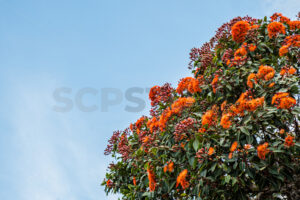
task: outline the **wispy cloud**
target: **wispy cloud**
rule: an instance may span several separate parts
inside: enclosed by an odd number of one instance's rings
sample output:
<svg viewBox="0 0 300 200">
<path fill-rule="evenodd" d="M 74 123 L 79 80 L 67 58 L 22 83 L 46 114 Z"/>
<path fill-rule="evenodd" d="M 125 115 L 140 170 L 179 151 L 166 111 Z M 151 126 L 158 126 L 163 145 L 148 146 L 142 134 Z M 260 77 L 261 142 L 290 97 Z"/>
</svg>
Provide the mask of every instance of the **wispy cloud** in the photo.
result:
<svg viewBox="0 0 300 200">
<path fill-rule="evenodd" d="M 276 12 L 280 12 L 284 14 L 286 16 L 293 18 L 295 18 L 295 16 L 300 10 L 300 1 L 298 0 L 264 0 L 260 2 L 262 2 L 263 12 L 265 12 L 265 14 L 269 16 Z"/>
<path fill-rule="evenodd" d="M 19 155 L 16 158 L 16 165 L 10 169 L 17 172 L 15 177 L 10 177 L 12 178 L 19 196 L 24 200 L 80 200 L 82 199 L 87 200 L 118 199 L 114 196 L 106 198 L 100 186 L 107 164 L 105 160 L 99 157 L 102 152 L 98 152 L 93 148 L 89 149 L 88 145 L 78 136 L 83 132 L 90 132 L 89 123 L 73 113 L 70 118 L 63 116 L 59 116 L 51 110 L 52 100 L 51 93 L 54 83 L 46 83 L 41 80 L 39 85 L 32 85 L 28 84 L 16 85 L 12 88 L 11 97 L 12 112 L 8 116 L 13 129 L 13 141 L 18 148 Z"/>
</svg>

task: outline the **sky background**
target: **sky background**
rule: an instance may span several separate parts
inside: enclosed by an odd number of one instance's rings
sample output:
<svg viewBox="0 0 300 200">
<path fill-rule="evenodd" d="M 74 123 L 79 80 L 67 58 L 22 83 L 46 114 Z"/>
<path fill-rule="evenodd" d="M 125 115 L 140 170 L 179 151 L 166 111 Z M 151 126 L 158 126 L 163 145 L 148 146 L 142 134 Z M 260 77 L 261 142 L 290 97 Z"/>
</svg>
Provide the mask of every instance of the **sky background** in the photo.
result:
<svg viewBox="0 0 300 200">
<path fill-rule="evenodd" d="M 120 104 L 109 107 L 107 112 L 101 110 L 101 97 L 103 88 L 116 88 L 124 96 L 127 89 L 133 87 L 147 88 L 169 82 L 175 87 L 179 79 L 189 75 L 187 67 L 189 60 L 189 52 L 192 47 L 199 47 L 211 38 L 218 27 L 234 17 L 248 15 L 259 18 L 279 11 L 292 18 L 299 12 L 300 0 L 253 0 L 249 1 L 233 0 L 220 1 L 214 0 L 159 1 L 123 0 L 87 0 L 83 1 L 71 0 L 0 0 L 0 153 L 0 200 L 109 200 L 118 199 L 114 194 L 106 197 L 100 184 L 104 178 L 110 158 L 103 155 L 108 140 L 114 130 L 123 129 L 142 115 L 148 115 L 149 101 L 146 102 L 148 106 L 139 112 L 127 112 L 124 107 L 137 105 L 124 99 Z M 62 94 L 73 103 L 73 107 L 66 112 L 56 112 L 54 106 L 64 107 L 63 103 L 55 100 L 52 93 L 63 87 L 69 88 L 71 92 Z M 91 112 L 84 112 L 76 103 L 76 95 L 86 87 L 93 88 L 98 94 L 86 94 L 83 99 L 85 105 L 95 105 L 99 108 Z M 142 99 L 147 100 L 147 93 L 134 94 Z"/>
</svg>

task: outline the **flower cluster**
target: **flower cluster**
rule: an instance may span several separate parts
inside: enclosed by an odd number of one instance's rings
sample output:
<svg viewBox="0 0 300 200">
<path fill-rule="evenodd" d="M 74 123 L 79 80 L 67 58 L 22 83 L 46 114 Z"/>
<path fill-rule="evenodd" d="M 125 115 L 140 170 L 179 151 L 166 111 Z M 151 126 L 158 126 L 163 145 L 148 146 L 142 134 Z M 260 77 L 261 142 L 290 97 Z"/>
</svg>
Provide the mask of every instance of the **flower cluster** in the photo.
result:
<svg viewBox="0 0 300 200">
<path fill-rule="evenodd" d="M 280 22 L 270 22 L 272 23 L 268 24 L 267 30 L 268 28 L 268 34 L 270 38 L 276 37 L 280 32 L 280 34 L 284 34 L 286 33 L 285 28 L 285 26 Z"/>
<path fill-rule="evenodd" d="M 239 115 L 243 116 L 244 115 L 244 111 L 254 112 L 257 108 L 262 106 L 264 102 L 264 97 L 256 98 L 254 99 L 250 94 L 248 91 L 241 94 L 239 99 L 237 100 L 235 104 L 231 105 L 228 109 L 223 112 L 221 119 L 220 125 L 225 129 L 231 128 L 230 127 L 232 123 L 231 120 L 232 116 L 233 117 L 239 114 Z"/>
<path fill-rule="evenodd" d="M 147 172 L 149 183 L 149 187 L 150 191 L 154 191 L 156 186 L 155 175 L 151 169 L 151 168 L 148 164 Z"/>
<path fill-rule="evenodd" d="M 153 119 L 148 120 L 147 124 L 147 128 L 150 129 L 151 134 L 152 133 L 159 128 L 159 122 L 156 117 L 151 118 Z"/>
<path fill-rule="evenodd" d="M 284 23 L 290 22 L 290 19 L 289 18 L 284 16 L 280 13 L 275 13 L 270 17 L 272 22 L 277 21 Z"/>
<path fill-rule="evenodd" d="M 288 135 L 285 139 L 285 145 L 286 147 L 290 147 L 294 146 L 295 142 L 294 144 L 294 137 L 290 135 Z"/>
<path fill-rule="evenodd" d="M 287 54 L 288 53 L 290 48 L 293 47 L 300 47 L 300 35 L 291 35 L 293 36 L 289 36 L 285 38 L 284 43 L 279 50 L 279 56 L 283 56 Z"/>
<path fill-rule="evenodd" d="M 211 110 L 208 110 L 203 114 L 202 119 L 202 125 L 205 129 L 210 127 L 211 126 L 216 124 L 217 120 L 217 110 L 218 110 L 217 106 L 214 105 Z"/>
<path fill-rule="evenodd" d="M 184 170 L 179 174 L 177 178 L 176 187 L 180 186 L 179 185 L 179 183 L 184 191 L 187 187 L 188 189 L 189 183 L 186 179 L 188 172 L 188 170 L 186 169 Z"/>
<path fill-rule="evenodd" d="M 183 120 L 177 124 L 176 124 L 174 133 L 174 137 L 175 141 L 180 141 L 184 139 L 184 138 L 188 138 L 189 135 L 188 134 L 190 130 L 195 130 L 196 124 L 197 123 L 195 119 L 189 117 L 189 118 Z"/>
<path fill-rule="evenodd" d="M 295 104 L 296 106 L 296 99 L 293 98 L 289 96 L 289 93 L 277 93 L 273 96 L 272 100 L 272 104 L 275 104 L 277 108 L 282 109 L 288 109 L 294 106 Z"/>
<path fill-rule="evenodd" d="M 184 90 L 185 91 L 186 90 L 193 94 L 193 93 L 200 92 L 201 92 L 200 85 L 200 80 L 192 77 L 188 77 L 181 79 L 181 81 L 180 81 L 176 90 L 176 91 L 178 94 L 182 94 Z"/>
<path fill-rule="evenodd" d="M 255 83 L 256 85 L 258 80 L 259 79 L 267 81 L 271 80 L 275 75 L 275 71 L 273 67 L 261 65 L 258 70 L 257 74 L 253 73 L 250 73 L 247 79 L 247 85 L 249 88 L 253 88 Z"/>
<path fill-rule="evenodd" d="M 172 96 L 172 91 L 173 89 L 169 83 L 167 83 L 162 86 L 163 87 L 157 86 L 153 86 L 150 90 L 149 94 L 149 98 L 151 101 L 151 105 L 154 106 L 158 105 L 161 102 L 167 102 L 171 100 Z"/>
<path fill-rule="evenodd" d="M 168 162 L 167 163 L 164 167 L 164 171 L 165 173 L 170 172 L 170 173 L 174 171 L 174 162 L 170 161 Z"/>
<path fill-rule="evenodd" d="M 237 140 L 236 142 L 235 140 L 231 146 L 230 151 L 228 158 L 231 159 L 232 159 L 233 153 L 235 151 L 236 151 L 238 144 Z"/>
<path fill-rule="evenodd" d="M 260 159 L 265 160 L 266 156 L 266 154 L 267 154 L 271 151 L 268 149 L 268 145 L 270 145 L 266 142 L 262 144 L 257 147 L 257 154 Z"/>
<path fill-rule="evenodd" d="M 175 114 L 180 114 L 181 111 L 185 108 L 192 106 L 195 101 L 195 99 L 191 97 L 182 97 L 178 99 L 171 105 L 171 108 L 169 107 L 163 111 L 162 115 L 160 117 L 159 122 L 159 126 L 161 130 L 165 130 L 164 129 L 166 125 L 166 124 L 171 116 Z"/>
<path fill-rule="evenodd" d="M 292 75 L 296 73 L 297 71 L 295 68 L 290 66 L 291 67 L 285 66 L 281 69 L 280 74 L 281 76 L 288 75 Z"/>
<path fill-rule="evenodd" d="M 249 22 L 245 21 L 240 21 L 236 23 L 232 26 L 231 30 L 232 34 L 233 41 L 234 40 L 236 42 L 240 43 L 244 41 L 247 34 L 251 27 L 250 26 Z"/>
<path fill-rule="evenodd" d="M 121 135 L 120 140 L 118 144 L 118 152 L 121 154 L 124 161 L 128 160 L 130 157 L 130 145 L 129 145 L 127 136 L 128 132 L 125 132 Z"/>
</svg>

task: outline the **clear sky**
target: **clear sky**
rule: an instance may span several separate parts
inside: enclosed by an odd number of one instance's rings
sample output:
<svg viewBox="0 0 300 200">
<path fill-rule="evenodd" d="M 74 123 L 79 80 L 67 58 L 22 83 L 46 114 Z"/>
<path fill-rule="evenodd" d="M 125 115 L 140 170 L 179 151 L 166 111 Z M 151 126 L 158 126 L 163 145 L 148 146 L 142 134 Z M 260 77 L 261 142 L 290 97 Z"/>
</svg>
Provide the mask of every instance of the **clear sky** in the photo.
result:
<svg viewBox="0 0 300 200">
<path fill-rule="evenodd" d="M 216 29 L 223 23 L 234 17 L 249 15 L 255 17 L 262 17 L 277 11 L 291 17 L 295 16 L 300 7 L 300 0 L 254 0 L 248 1 L 222 0 L 188 0 L 184 1 L 174 0 L 154 0 L 150 1 L 132 0 L 87 0 L 83 1 L 73 0 L 0 0 L 0 163 L 0 200 L 94 200 L 117 199 L 113 195 L 106 197 L 100 184 L 103 179 L 110 159 L 102 154 L 113 130 L 123 129 L 143 114 L 148 115 L 147 109 L 142 109 L 138 112 L 127 112 L 124 107 L 137 105 L 126 98 L 125 93 L 131 87 L 147 88 L 169 82 L 175 86 L 179 79 L 188 75 L 188 53 L 192 47 L 198 47 L 213 36 Z M 115 88 L 123 99 L 121 103 L 108 107 L 103 102 L 103 88 Z M 63 97 L 68 98 L 73 105 L 67 112 L 57 112 L 54 107 L 65 107 L 64 102 L 58 102 L 53 93 L 63 87 L 69 88 L 69 93 L 63 93 Z M 78 101 L 78 96 L 87 87 L 94 93 L 85 93 L 82 99 L 84 104 L 98 106 L 92 112 L 84 112 Z M 148 95 L 144 93 L 134 95 L 146 100 Z M 106 113 L 101 105 L 109 109 Z"/>
</svg>

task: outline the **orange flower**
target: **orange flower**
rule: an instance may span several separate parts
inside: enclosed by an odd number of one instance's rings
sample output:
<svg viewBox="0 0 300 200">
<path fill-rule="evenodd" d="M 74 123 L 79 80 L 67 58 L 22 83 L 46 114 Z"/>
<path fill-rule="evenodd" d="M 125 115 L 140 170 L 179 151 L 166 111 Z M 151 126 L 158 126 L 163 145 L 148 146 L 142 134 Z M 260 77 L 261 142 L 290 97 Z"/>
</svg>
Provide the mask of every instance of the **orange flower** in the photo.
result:
<svg viewBox="0 0 300 200">
<path fill-rule="evenodd" d="M 298 34 L 299 35 L 294 35 L 288 36 L 285 38 L 284 43 L 288 45 L 289 46 L 291 46 L 300 47 L 300 35 Z"/>
<path fill-rule="evenodd" d="M 185 148 L 185 144 L 184 143 L 180 143 L 182 144 L 180 145 L 183 150 Z"/>
<path fill-rule="evenodd" d="M 273 96 L 271 104 L 272 102 L 272 104 L 276 104 L 280 103 L 280 99 L 283 98 L 290 96 L 289 95 L 289 93 L 285 93 L 279 92 L 281 93 L 277 93 Z"/>
<path fill-rule="evenodd" d="M 232 116 L 232 115 L 231 113 L 227 113 L 222 115 L 220 125 L 225 129 L 231 128 L 230 127 L 232 122 L 230 120 Z"/>
<path fill-rule="evenodd" d="M 158 124 L 159 122 L 159 127 L 162 132 L 166 126 L 166 122 L 167 123 L 169 119 L 172 115 L 173 114 L 171 109 L 169 107 L 163 111 L 161 115 Z"/>
<path fill-rule="evenodd" d="M 217 74 L 212 81 L 211 84 L 213 88 L 213 92 L 216 93 L 216 89 L 219 76 Z"/>
<path fill-rule="evenodd" d="M 233 153 L 236 149 L 238 145 L 238 143 L 236 140 L 234 143 L 233 141 L 232 147 L 231 145 L 230 152 L 228 158 L 231 159 L 233 155 Z"/>
<path fill-rule="evenodd" d="M 285 23 L 289 22 L 290 20 L 288 17 L 282 16 L 281 15 L 280 22 Z"/>
<path fill-rule="evenodd" d="M 245 47 L 243 46 L 241 47 L 235 51 L 234 56 L 235 57 L 242 56 L 240 57 L 245 56 L 247 55 L 247 51 Z"/>
<path fill-rule="evenodd" d="M 273 83 L 271 83 L 267 86 L 270 88 L 271 88 L 275 85 L 274 81 Z"/>
<path fill-rule="evenodd" d="M 129 127 L 132 132 L 133 130 L 133 124 L 131 123 Z"/>
<path fill-rule="evenodd" d="M 179 185 L 179 184 L 181 185 L 183 190 L 187 189 L 189 186 L 189 184 L 187 180 L 186 179 L 187 173 L 188 175 L 188 170 L 186 169 L 184 170 L 178 175 L 176 185 L 176 189 Z"/>
<path fill-rule="evenodd" d="M 266 153 L 267 154 L 269 153 L 269 149 L 267 149 L 268 145 L 268 143 L 266 142 L 263 144 L 258 146 L 257 148 L 257 152 L 258 156 L 260 159 L 265 160 Z"/>
<path fill-rule="evenodd" d="M 261 65 L 259 68 L 259 70 L 257 74 L 258 79 L 259 78 L 267 81 L 273 78 L 275 74 L 275 70 L 272 67 L 268 66 Z"/>
<path fill-rule="evenodd" d="M 183 91 L 187 90 L 191 93 L 201 92 L 201 90 L 199 86 L 200 84 L 199 80 L 191 77 L 187 77 L 185 78 L 184 78 L 180 81 L 176 90 L 176 91 L 178 94 L 182 94 L 183 92 Z"/>
<path fill-rule="evenodd" d="M 112 182 L 109 178 L 106 182 L 107 187 L 111 188 L 112 186 Z"/>
<path fill-rule="evenodd" d="M 273 96 L 272 100 L 272 104 L 275 104 L 277 108 L 282 109 L 288 109 L 292 107 L 296 104 L 296 100 L 294 98 L 290 97 L 289 98 L 289 93 L 277 93 Z"/>
<path fill-rule="evenodd" d="M 259 25 L 253 25 L 249 28 L 252 29 L 257 29 L 261 26 Z"/>
<path fill-rule="evenodd" d="M 289 27 L 290 25 L 290 30 L 295 30 L 300 29 L 300 21 L 298 20 L 296 21 L 292 21 L 288 22 Z"/>
<path fill-rule="evenodd" d="M 230 64 L 230 60 L 229 59 L 226 61 L 226 65 L 229 65 Z"/>
<path fill-rule="evenodd" d="M 208 151 L 208 155 L 210 155 L 214 154 L 214 150 L 215 151 L 213 147 L 210 147 Z"/>
<path fill-rule="evenodd" d="M 289 52 L 289 45 L 283 45 L 279 50 L 279 56 L 283 56 Z"/>
<path fill-rule="evenodd" d="M 283 67 L 280 72 L 281 77 L 282 76 L 290 74 L 291 75 L 295 74 L 297 71 L 294 67 L 289 67 L 291 68 L 285 67 Z"/>
<path fill-rule="evenodd" d="M 231 145 L 230 151 L 233 152 L 235 151 L 238 145 L 238 142 L 236 140 L 234 143 L 233 141 L 232 147 Z"/>
<path fill-rule="evenodd" d="M 284 128 L 283 130 L 282 128 L 279 132 L 280 134 L 284 134 L 285 132 Z"/>
<path fill-rule="evenodd" d="M 198 132 L 201 133 L 203 133 L 207 130 L 204 128 L 199 128 Z"/>
<path fill-rule="evenodd" d="M 272 23 L 268 24 L 267 30 L 268 28 L 268 34 L 270 38 L 274 38 L 272 37 L 277 36 L 278 33 L 285 34 L 285 26 L 280 22 L 270 22 Z"/>
<path fill-rule="evenodd" d="M 254 44 L 250 44 L 249 47 L 249 51 L 252 52 L 256 50 L 256 45 Z"/>
<path fill-rule="evenodd" d="M 142 116 L 141 118 L 137 120 L 136 124 L 135 124 L 137 128 L 137 133 L 139 133 L 142 126 L 144 122 L 145 118 L 145 117 Z"/>
<path fill-rule="evenodd" d="M 134 175 L 133 179 L 133 183 L 135 187 L 136 185 L 136 177 Z"/>
<path fill-rule="evenodd" d="M 288 73 L 288 69 L 285 67 L 283 67 L 280 72 L 281 77 L 282 76 Z"/>
<path fill-rule="evenodd" d="M 177 114 L 183 110 L 184 108 L 192 106 L 192 105 L 195 101 L 196 100 L 192 97 L 182 97 L 178 99 L 171 105 L 172 111 L 173 113 Z"/>
<path fill-rule="evenodd" d="M 150 191 L 154 191 L 156 186 L 155 177 L 154 173 L 151 171 L 149 166 L 148 165 L 147 172 L 147 173 L 149 181 L 149 187 Z"/>
<path fill-rule="evenodd" d="M 164 171 L 166 174 L 167 171 L 172 172 L 174 171 L 174 164 L 171 160 L 171 162 L 168 162 L 164 167 Z"/>
<path fill-rule="evenodd" d="M 163 169 L 163 170 L 165 174 L 168 170 L 168 166 L 166 164 Z"/>
<path fill-rule="evenodd" d="M 257 108 L 262 106 L 264 102 L 264 97 L 260 97 L 262 98 L 258 98 L 250 100 L 246 102 L 245 103 L 245 109 L 249 111 L 255 111 Z"/>
<path fill-rule="evenodd" d="M 255 87 L 254 86 L 253 81 L 256 85 L 257 83 L 257 81 L 256 74 L 252 73 L 250 73 L 247 80 L 247 86 L 251 88 Z"/>
<path fill-rule="evenodd" d="M 152 101 L 154 101 L 157 97 L 158 92 L 159 94 L 160 88 L 159 86 L 153 86 L 150 90 L 149 95 L 149 99 Z"/>
<path fill-rule="evenodd" d="M 208 125 L 208 127 L 209 127 L 215 123 L 216 119 L 216 115 L 214 111 L 212 110 L 208 110 L 202 117 L 202 126 Z"/>
<path fill-rule="evenodd" d="M 245 150 L 249 150 L 252 146 L 249 144 L 245 144 L 244 147 Z"/>
<path fill-rule="evenodd" d="M 156 117 L 153 117 L 152 119 L 147 122 L 147 126 L 150 130 L 151 133 L 153 133 L 154 129 L 158 127 L 159 127 L 159 122 Z"/>
<path fill-rule="evenodd" d="M 271 16 L 271 20 L 272 22 L 278 20 L 283 23 L 286 23 L 290 21 L 290 19 L 289 18 L 284 16 L 280 13 L 275 13 Z"/>
<path fill-rule="evenodd" d="M 221 110 L 222 112 L 225 108 L 227 104 L 227 103 L 226 99 L 221 105 Z"/>
<path fill-rule="evenodd" d="M 295 140 L 293 139 L 295 138 L 290 135 L 288 135 L 285 139 L 285 145 L 284 143 L 285 147 L 289 147 L 288 148 L 292 146 L 294 146 L 294 144 L 295 144 L 293 140 Z"/>
<path fill-rule="evenodd" d="M 142 141 L 143 143 L 144 144 L 148 142 L 150 138 L 150 136 L 145 136 Z"/>
<path fill-rule="evenodd" d="M 281 100 L 278 108 L 284 109 L 288 109 L 294 106 L 295 104 L 296 106 L 296 99 L 295 99 L 291 97 L 285 97 L 287 98 L 282 98 Z"/>
<path fill-rule="evenodd" d="M 289 74 L 294 74 L 298 71 L 293 67 L 291 67 L 288 71 Z"/>
<path fill-rule="evenodd" d="M 232 37 L 234 41 L 240 43 L 244 41 L 247 34 L 250 29 L 250 24 L 246 21 L 240 21 L 236 23 L 232 26 L 231 30 L 232 36 Z"/>
<path fill-rule="evenodd" d="M 195 101 L 196 100 L 192 97 L 182 97 L 178 99 L 171 105 L 171 110 L 169 107 L 165 109 L 161 115 L 158 124 L 159 122 L 159 126 L 161 130 L 162 132 L 166 126 L 166 124 L 170 117 L 174 114 L 178 114 L 185 108 L 192 106 Z"/>
</svg>

